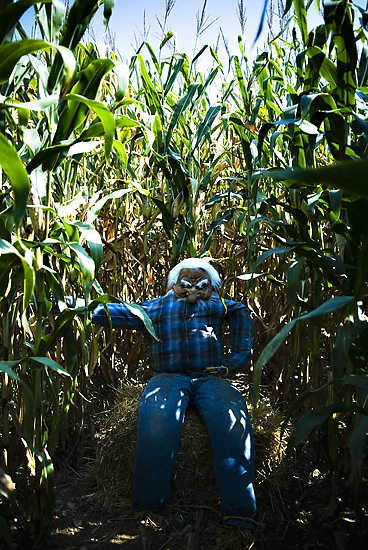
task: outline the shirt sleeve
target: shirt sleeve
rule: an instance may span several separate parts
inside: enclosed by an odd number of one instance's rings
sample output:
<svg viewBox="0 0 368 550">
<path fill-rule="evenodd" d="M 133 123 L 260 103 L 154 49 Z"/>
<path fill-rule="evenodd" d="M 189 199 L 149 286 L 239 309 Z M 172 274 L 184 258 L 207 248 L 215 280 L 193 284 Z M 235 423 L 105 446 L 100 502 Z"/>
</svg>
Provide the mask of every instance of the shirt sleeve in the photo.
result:
<svg viewBox="0 0 368 550">
<path fill-rule="evenodd" d="M 92 316 L 92 322 L 97 325 L 106 327 L 110 327 L 110 322 L 109 315 L 111 319 L 111 327 L 115 329 L 132 329 L 141 331 L 145 331 L 145 325 L 141 318 L 127 305 L 118 303 L 108 303 L 106 306 L 108 313 L 108 315 L 103 304 L 99 304 L 93 311 Z"/>
<path fill-rule="evenodd" d="M 252 354 L 252 321 L 247 306 L 239 302 L 227 301 L 226 299 L 225 302 L 227 309 L 225 317 L 229 324 L 231 340 L 231 351 L 223 361 L 223 365 L 227 367 L 232 375 L 233 374 L 245 368 Z"/>
<path fill-rule="evenodd" d="M 107 312 L 103 304 L 99 304 L 92 312 L 92 322 L 97 325 L 106 327 L 110 327 L 117 329 L 131 329 L 145 331 L 145 325 L 140 316 L 134 313 L 134 308 L 128 306 L 124 304 L 116 303 L 106 303 Z M 75 307 L 81 309 L 85 307 L 85 301 L 81 298 L 76 298 Z M 69 308 L 72 306 L 72 298 L 68 295 L 65 300 Z M 140 304 L 142 308 L 145 304 Z M 80 312 L 83 316 L 84 311 Z M 111 320 L 111 326 L 110 323 L 110 318 Z"/>
</svg>

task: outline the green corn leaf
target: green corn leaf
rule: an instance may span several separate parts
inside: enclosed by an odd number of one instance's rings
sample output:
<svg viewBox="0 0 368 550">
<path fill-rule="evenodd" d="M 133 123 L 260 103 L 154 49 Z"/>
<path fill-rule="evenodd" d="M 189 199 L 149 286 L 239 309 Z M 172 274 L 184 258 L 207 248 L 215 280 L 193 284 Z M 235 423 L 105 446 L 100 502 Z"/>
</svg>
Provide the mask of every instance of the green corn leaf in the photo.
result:
<svg viewBox="0 0 368 550">
<path fill-rule="evenodd" d="M 297 303 L 297 288 L 299 280 L 300 272 L 307 260 L 303 257 L 297 259 L 291 260 L 288 270 L 287 277 L 287 283 L 288 291 L 291 303 L 295 307 Z"/>
<path fill-rule="evenodd" d="M 26 311 L 34 290 L 35 278 L 35 272 L 33 268 L 33 252 L 29 249 L 24 250 L 24 256 L 22 256 L 14 246 L 6 241 L 0 238 L 0 250 L 1 254 L 10 254 L 14 255 L 19 258 L 22 264 L 23 268 L 24 275 L 23 280 L 23 286 L 24 290 L 23 295 L 23 302 L 22 321 L 25 327 L 28 327 L 28 324 L 26 315 Z"/>
<path fill-rule="evenodd" d="M 14 196 L 13 215 L 16 226 L 19 226 L 25 213 L 30 187 L 29 177 L 17 152 L 2 133 L 0 133 L 0 164 L 8 178 L 12 186 Z"/>
<path fill-rule="evenodd" d="M 302 96 L 300 106 L 301 104 L 301 116 L 303 120 L 309 112 L 314 111 L 314 110 L 320 112 L 324 110 L 329 111 L 337 111 L 337 107 L 335 102 L 333 98 L 330 94 L 324 93 L 312 93 L 310 94 L 306 94 Z"/>
<path fill-rule="evenodd" d="M 287 0 L 285 6 L 283 16 L 287 15 L 287 14 L 290 10 L 293 3 L 293 0 Z"/>
<path fill-rule="evenodd" d="M 135 315 L 139 318 L 141 319 L 145 326 L 148 331 L 155 340 L 160 341 L 155 332 L 154 329 L 152 322 L 150 318 L 142 307 L 137 304 L 132 304 L 125 302 L 121 302 L 124 303 L 129 310 Z"/>
<path fill-rule="evenodd" d="M 127 167 L 128 161 L 128 156 L 124 146 L 122 143 L 116 140 L 113 140 L 113 146 L 116 150 L 117 151 L 122 164 L 122 168 L 124 172 L 125 171 Z"/>
<path fill-rule="evenodd" d="M 332 298 L 314 310 L 299 317 L 294 319 L 284 326 L 280 331 L 265 347 L 262 351 L 254 367 L 254 372 L 253 381 L 254 385 L 253 392 L 253 401 L 255 407 L 257 404 L 258 400 L 262 366 L 266 364 L 273 356 L 280 347 L 285 341 L 288 335 L 294 327 L 297 322 L 328 314 L 338 310 L 351 304 L 354 299 L 352 296 L 337 296 Z"/>
<path fill-rule="evenodd" d="M 5 102 L 0 102 L 0 109 L 7 109 L 14 108 L 18 110 L 22 110 L 23 109 L 32 111 L 37 112 L 43 111 L 47 108 L 57 103 L 59 99 L 59 94 L 55 94 L 45 98 L 33 101 L 27 102 L 21 103 L 23 102 L 13 102 L 9 99 Z"/>
<path fill-rule="evenodd" d="M 256 262 L 255 267 L 257 267 L 272 255 L 277 254 L 282 254 L 287 253 L 295 249 L 297 247 L 293 246 L 289 248 L 287 248 L 279 247 L 274 249 L 270 249 L 262 254 L 258 257 Z"/>
<path fill-rule="evenodd" d="M 186 249 L 188 241 L 188 236 L 187 227 L 185 223 L 182 223 L 180 227 L 179 231 L 175 240 L 173 243 L 173 257 L 174 259 L 179 257 Z"/>
<path fill-rule="evenodd" d="M 129 83 L 129 69 L 127 65 L 119 60 L 114 60 L 114 71 L 116 75 L 118 82 L 116 94 L 116 101 L 121 101 L 124 99 Z"/>
<path fill-rule="evenodd" d="M 9 78 L 15 66 L 21 57 L 27 55 L 43 50 L 51 49 L 52 45 L 51 44 L 42 40 L 25 39 L 20 41 L 10 42 L 0 45 L 0 84 L 6 82 Z"/>
<path fill-rule="evenodd" d="M 345 383 L 349 385 L 363 389 L 368 390 L 368 375 L 348 375 L 342 377 L 341 380 Z"/>
<path fill-rule="evenodd" d="M 114 296 L 107 294 L 103 294 L 91 302 L 88 307 L 88 311 L 93 311 L 98 304 L 119 303 L 123 304 L 135 315 L 142 320 L 148 332 L 158 341 L 160 341 L 156 334 L 151 320 L 145 311 L 140 305 L 136 304 L 128 303 Z M 77 312 L 81 308 L 77 308 L 73 311 Z"/>
<path fill-rule="evenodd" d="M 81 240 L 85 239 L 88 245 L 90 252 L 90 254 L 95 263 L 95 274 L 99 271 L 102 261 L 103 253 L 103 247 L 100 235 L 92 225 L 76 221 L 75 224 L 81 232 Z"/>
<path fill-rule="evenodd" d="M 267 9 L 268 1 L 269 0 L 264 0 L 264 3 L 262 12 L 260 22 L 255 39 L 254 38 L 253 46 L 255 45 L 258 39 L 262 32 Z"/>
<path fill-rule="evenodd" d="M 74 143 L 76 143 L 80 141 L 84 141 L 88 139 L 92 139 L 98 137 L 102 137 L 104 134 L 104 129 L 103 124 L 96 119 L 91 124 L 87 129 L 83 131 L 79 137 Z M 115 124 L 115 128 L 130 128 L 137 127 L 141 126 L 139 122 L 135 120 L 125 116 L 122 116 L 114 118 Z"/>
<path fill-rule="evenodd" d="M 116 128 L 123 128 L 136 127 L 140 127 L 141 125 L 139 121 L 133 119 L 126 116 L 118 116 L 120 117 L 116 117 L 115 122 Z"/>
<path fill-rule="evenodd" d="M 183 66 L 185 61 L 185 57 L 181 56 L 175 62 L 174 68 L 172 70 L 168 75 L 167 80 L 164 86 L 164 96 L 166 97 L 169 92 L 170 92 L 175 81 Z"/>
<path fill-rule="evenodd" d="M 220 69 L 220 66 L 216 66 L 216 67 L 212 69 L 209 73 L 208 77 L 207 77 L 205 82 L 203 85 L 203 87 L 199 88 L 198 98 L 197 96 L 196 101 L 197 102 L 199 102 L 202 98 L 203 97 L 206 90 L 211 84 L 214 80 Z"/>
<path fill-rule="evenodd" d="M 163 120 L 163 111 L 159 96 L 158 95 L 156 87 L 153 84 L 147 72 L 144 59 L 138 53 L 137 58 L 139 62 L 141 76 L 148 105 L 153 115 L 156 111 Z"/>
<path fill-rule="evenodd" d="M 108 200 L 120 198 L 124 196 L 129 193 L 134 192 L 136 189 L 133 187 L 130 188 L 117 190 L 103 197 L 95 203 L 95 205 L 89 210 L 88 215 L 88 221 L 91 223 L 97 218 L 99 213 L 104 205 L 105 205 Z"/>
<path fill-rule="evenodd" d="M 167 152 L 169 158 L 169 162 L 174 165 L 174 171 L 175 171 L 181 186 L 186 186 L 186 176 L 190 176 L 189 175 L 187 168 L 183 159 L 180 154 L 173 150 L 168 147 Z M 175 173 L 174 176 L 175 179 Z"/>
<path fill-rule="evenodd" d="M 58 307 L 65 307 L 61 312 L 56 319 L 53 331 L 49 334 L 42 337 L 38 350 L 38 352 L 41 356 L 45 356 L 48 351 L 53 349 L 56 343 L 59 338 L 67 336 L 69 332 L 73 319 L 75 316 L 75 312 L 69 309 L 65 309 L 66 305 L 64 301 L 60 302 L 58 300 Z"/>
<path fill-rule="evenodd" d="M 296 17 L 298 25 L 302 35 L 303 44 L 306 45 L 308 41 L 308 37 L 307 16 L 306 9 L 305 0 L 293 0 Z"/>
<path fill-rule="evenodd" d="M 210 46 L 210 50 L 212 58 L 218 63 L 219 67 L 222 67 L 222 64 L 218 56 L 216 51 Z"/>
<path fill-rule="evenodd" d="M 318 128 L 313 124 L 308 121 L 304 120 L 302 120 L 295 123 L 295 126 L 301 130 L 303 132 L 310 135 L 318 135 Z"/>
<path fill-rule="evenodd" d="M 335 89 L 338 85 L 338 72 L 336 66 L 324 53 L 322 49 L 317 46 L 310 46 L 306 51 L 306 55 L 313 61 L 314 67 L 319 73 L 321 77 L 328 81 Z"/>
<path fill-rule="evenodd" d="M 70 249 L 76 254 L 82 272 L 83 278 L 83 287 L 85 298 L 88 303 L 89 300 L 90 292 L 93 281 L 95 277 L 95 263 L 80 244 L 76 242 L 68 242 L 67 244 Z"/>
<path fill-rule="evenodd" d="M 244 76 L 242 72 L 238 56 L 235 56 L 234 59 L 235 70 L 238 83 L 242 98 L 243 102 L 243 107 L 246 111 L 247 112 L 249 108 L 248 94 L 247 93 L 244 81 Z"/>
<path fill-rule="evenodd" d="M 17 42 L 9 42 L 0 46 L 0 83 L 4 82 L 8 80 L 15 66 L 21 57 L 27 55 L 43 50 L 47 50 L 54 47 L 58 52 L 60 59 L 60 68 L 64 67 L 63 86 L 68 86 L 73 78 L 76 70 L 76 61 L 72 52 L 61 45 L 55 45 L 42 40 L 25 39 Z"/>
<path fill-rule="evenodd" d="M 58 278 L 57 273 L 43 265 L 43 270 L 45 271 L 46 279 L 49 289 L 57 304 L 63 302 L 63 289 Z"/>
<path fill-rule="evenodd" d="M 162 222 L 166 233 L 171 240 L 173 236 L 174 224 L 173 219 L 170 214 L 166 206 L 163 202 L 158 199 L 152 198 L 152 200 L 156 205 L 160 211 L 162 215 Z"/>
<path fill-rule="evenodd" d="M 34 156 L 27 166 L 27 171 L 29 175 L 38 167 L 42 164 L 46 170 L 49 165 L 53 166 L 57 159 L 60 154 L 66 154 L 69 150 L 71 146 L 74 142 L 74 140 L 65 140 L 63 143 L 42 149 Z"/>
<path fill-rule="evenodd" d="M 175 33 L 173 31 L 169 31 L 165 36 L 163 40 L 161 42 L 159 47 L 160 51 L 168 41 L 173 37 L 175 37 Z"/>
<path fill-rule="evenodd" d="M 200 125 L 197 132 L 196 139 L 193 149 L 193 151 L 198 147 L 202 140 L 209 132 L 213 124 L 221 109 L 221 105 L 212 105 L 207 112 L 204 119 Z"/>
<path fill-rule="evenodd" d="M 202 47 L 200 51 L 196 54 L 192 60 L 192 67 L 194 64 L 205 51 L 208 47 L 208 45 L 206 45 Z"/>
<path fill-rule="evenodd" d="M 47 357 L 45 357 L 33 356 L 26 359 L 28 360 L 45 366 L 48 367 L 59 374 L 70 377 L 70 375 L 60 364 L 53 360 Z"/>
<path fill-rule="evenodd" d="M 212 240 L 213 234 L 215 229 L 224 224 L 228 223 L 232 218 L 234 214 L 234 208 L 228 208 L 221 217 L 213 221 L 208 229 L 204 232 L 203 245 L 198 256 L 202 257 L 208 250 L 210 246 Z"/>
<path fill-rule="evenodd" d="M 356 70 L 358 57 L 352 19 L 352 10 L 345 5 L 344 8 L 344 15 L 341 19 L 341 13 L 337 13 L 343 6 L 329 2 L 325 7 L 325 19 L 332 30 L 333 38 L 336 50 L 337 62 L 338 85 L 336 90 L 336 94 L 339 106 L 355 109 L 355 93 L 357 86 Z"/>
<path fill-rule="evenodd" d="M 56 45 L 55 48 L 57 49 L 58 55 L 62 59 L 63 67 L 63 73 L 61 81 L 62 81 L 61 96 L 62 98 L 70 88 L 74 80 L 75 76 L 77 72 L 77 67 L 76 60 L 72 51 L 61 45 Z"/>
<path fill-rule="evenodd" d="M 6 374 L 10 377 L 19 382 L 21 382 L 21 378 L 15 373 L 13 369 L 17 366 L 19 365 L 19 361 L 0 361 L 0 371 L 5 373 Z"/>
<path fill-rule="evenodd" d="M 161 73 L 162 71 L 155 53 L 151 45 L 147 42 L 145 42 L 145 44 L 150 54 L 152 60 L 156 68 L 158 75 L 161 76 Z"/>
<path fill-rule="evenodd" d="M 71 91 L 71 97 L 76 96 L 82 97 L 86 100 L 94 100 L 98 92 L 102 80 L 106 73 L 110 71 L 114 66 L 113 61 L 106 59 L 97 59 L 89 64 L 87 68 L 82 71 L 79 75 L 79 80 L 74 86 Z M 81 101 L 71 101 L 61 114 L 52 145 L 56 145 L 57 143 L 69 138 L 72 132 L 84 123 L 88 115 L 89 107 L 85 102 Z M 105 123 L 109 126 L 109 122 Z"/>
<path fill-rule="evenodd" d="M 283 181 L 290 181 L 313 185 L 320 184 L 326 188 L 341 189 L 349 194 L 360 195 L 367 195 L 367 180 L 368 160 L 363 160 L 349 161 L 341 162 L 331 165 L 314 169 L 292 169 L 280 170 L 280 169 L 265 171 L 271 177 L 276 180 Z"/>
<path fill-rule="evenodd" d="M 75 0 L 69 12 L 62 31 L 59 42 L 59 45 L 73 51 L 81 39 L 87 28 L 90 24 L 100 4 L 99 0 Z M 48 88 L 49 94 L 54 89 L 59 78 L 60 73 L 62 69 L 62 59 L 60 55 L 56 55 L 48 81 Z"/>
<path fill-rule="evenodd" d="M 40 29 L 40 34 L 51 43 L 55 43 L 58 39 L 65 15 L 66 10 L 65 3 L 61 0 L 53 0 L 52 6 L 44 5 L 41 4 L 35 7 L 37 27 Z M 17 30 L 19 30 L 19 23 L 17 26 Z"/>
<path fill-rule="evenodd" d="M 316 389 L 305 392 L 297 396 L 293 401 L 288 409 L 285 417 L 283 423 L 282 421 L 280 438 L 281 439 L 286 428 L 290 420 L 294 414 L 308 399 L 324 390 L 334 383 L 334 380 Z"/>
<path fill-rule="evenodd" d="M 291 456 L 293 449 L 308 437 L 314 428 L 326 421 L 331 415 L 341 412 L 359 412 L 367 415 L 368 411 L 357 405 L 348 405 L 344 403 L 334 403 L 320 410 L 312 410 L 305 414 L 296 424 L 289 438 L 287 450 L 287 456 Z"/>
<path fill-rule="evenodd" d="M 104 0 L 104 18 L 103 20 L 105 33 L 107 30 L 109 21 L 112 14 L 113 8 L 115 4 L 115 0 Z"/>
<path fill-rule="evenodd" d="M 45 507 L 46 511 L 42 516 L 37 537 L 33 545 L 32 550 L 38 549 L 41 542 L 42 542 L 49 531 L 53 520 L 56 496 L 56 490 L 54 476 L 54 470 L 53 463 L 46 449 L 43 449 L 42 453 L 37 453 L 38 460 L 40 460 L 42 464 L 41 483 L 43 495 L 46 497 Z"/>
<path fill-rule="evenodd" d="M 71 101 L 81 102 L 87 105 L 91 109 L 96 112 L 100 119 L 103 125 L 105 134 L 105 156 L 107 160 L 111 152 L 114 137 L 115 125 L 114 117 L 106 106 L 102 103 L 98 101 L 92 100 L 76 94 L 69 94 L 66 98 L 66 100 Z"/>
<path fill-rule="evenodd" d="M 198 88 L 198 84 L 190 84 L 187 89 L 185 95 L 179 100 L 173 113 L 165 139 L 165 145 L 166 149 L 169 147 L 173 132 L 177 124 L 182 113 L 186 110 L 193 99 L 194 95 Z"/>
<path fill-rule="evenodd" d="M 60 44 L 72 50 L 76 47 L 90 23 L 100 4 L 99 0 L 75 0 L 70 10 L 60 38 Z"/>
</svg>

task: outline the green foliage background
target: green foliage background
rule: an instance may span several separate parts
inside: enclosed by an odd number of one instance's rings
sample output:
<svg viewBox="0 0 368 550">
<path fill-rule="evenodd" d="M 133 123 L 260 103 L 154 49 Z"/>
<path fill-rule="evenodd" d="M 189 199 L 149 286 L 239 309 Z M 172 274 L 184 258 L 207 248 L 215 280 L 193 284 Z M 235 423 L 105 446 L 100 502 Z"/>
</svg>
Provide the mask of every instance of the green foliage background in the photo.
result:
<svg viewBox="0 0 368 550">
<path fill-rule="evenodd" d="M 266 393 L 296 421 L 289 443 L 290 452 L 311 435 L 324 454 L 335 477 L 359 484 L 368 423 L 367 324 L 368 225 L 367 221 L 368 69 L 368 12 L 346 0 L 315 3 L 324 10 L 324 24 L 308 30 L 307 11 L 312 1 L 285 1 L 286 27 L 250 65 L 245 57 L 243 37 L 239 36 L 239 53 L 222 63 L 214 49 L 206 46 L 191 58 L 175 49 L 174 33 L 164 31 L 158 52 L 145 42 L 126 66 L 112 51 L 107 54 L 82 39 L 101 2 L 93 0 L 76 0 L 69 10 L 62 1 L 0 0 L 0 178 L 1 437 L 0 476 L 2 507 L 0 531 L 12 548 L 9 524 L 16 515 L 21 531 L 38 547 L 50 528 L 55 500 L 53 456 L 81 432 L 89 413 L 85 400 L 97 365 L 106 383 L 117 385 L 121 376 L 131 376 L 138 366 L 149 374 L 149 364 L 139 335 L 97 334 L 87 313 L 82 321 L 73 307 L 66 307 L 65 295 L 84 297 L 88 310 L 113 299 L 137 301 L 163 293 L 167 271 L 185 256 L 211 256 L 224 281 L 223 294 L 250 303 L 255 325 L 255 354 L 251 369 L 254 405 Z M 33 5 L 38 39 L 28 37 L 18 20 Z M 207 48 L 213 62 L 206 72 L 198 72 L 196 62 Z M 104 0 L 104 19 L 107 26 L 115 2 Z"/>
</svg>

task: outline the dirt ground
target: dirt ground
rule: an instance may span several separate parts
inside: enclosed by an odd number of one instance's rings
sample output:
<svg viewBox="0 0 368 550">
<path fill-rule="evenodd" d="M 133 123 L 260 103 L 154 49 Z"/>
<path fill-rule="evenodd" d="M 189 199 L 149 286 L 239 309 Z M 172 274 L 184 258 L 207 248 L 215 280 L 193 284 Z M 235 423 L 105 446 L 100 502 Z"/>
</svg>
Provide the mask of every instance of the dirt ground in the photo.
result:
<svg viewBox="0 0 368 550">
<path fill-rule="evenodd" d="M 347 492 L 334 498 L 331 493 L 330 478 L 315 468 L 310 459 L 311 451 L 306 447 L 298 452 L 298 460 L 291 465 L 287 490 L 280 497 L 273 510 L 260 508 L 257 520 L 264 525 L 253 533 L 244 530 L 221 527 L 219 510 L 214 508 L 182 507 L 174 502 L 169 506 L 167 519 L 157 522 L 154 518 L 146 519 L 133 517 L 127 505 L 125 512 L 120 508 L 103 509 L 99 501 L 90 497 L 94 490 L 94 481 L 85 477 L 86 468 L 75 469 L 61 460 L 57 465 L 56 477 L 57 489 L 57 499 L 53 526 L 44 546 L 45 550 L 114 550 L 122 546 L 126 550 L 239 550 L 247 548 L 281 550 L 295 549 L 310 550 L 314 549 L 361 550 L 366 547 L 368 540 L 368 489 L 366 477 L 361 482 L 361 504 L 358 511 L 353 509 L 353 495 Z"/>
</svg>

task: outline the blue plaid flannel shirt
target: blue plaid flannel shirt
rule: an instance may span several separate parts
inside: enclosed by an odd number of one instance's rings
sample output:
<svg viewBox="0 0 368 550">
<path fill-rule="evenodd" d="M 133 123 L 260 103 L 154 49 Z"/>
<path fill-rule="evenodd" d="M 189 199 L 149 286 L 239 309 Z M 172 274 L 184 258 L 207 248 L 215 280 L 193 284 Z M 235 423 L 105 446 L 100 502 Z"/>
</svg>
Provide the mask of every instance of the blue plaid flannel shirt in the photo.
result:
<svg viewBox="0 0 368 550">
<path fill-rule="evenodd" d="M 146 328 L 142 320 L 131 311 L 126 305 L 111 303 L 107 305 L 113 329 L 136 329 L 145 334 L 149 345 L 153 369 L 157 373 L 183 373 L 192 375 L 203 372 L 206 367 L 227 367 L 230 373 L 234 373 L 244 368 L 250 359 L 252 348 L 252 323 L 248 308 L 242 303 L 229 300 L 223 300 L 214 292 L 209 301 L 191 304 L 185 299 L 179 299 L 172 289 L 165 296 L 139 303 L 151 320 L 159 341 L 153 338 Z M 103 326 L 111 326 L 105 307 L 101 304 L 92 313 L 92 323 Z M 223 358 L 222 326 L 225 320 L 229 323 L 231 339 L 231 352 Z"/>
</svg>

